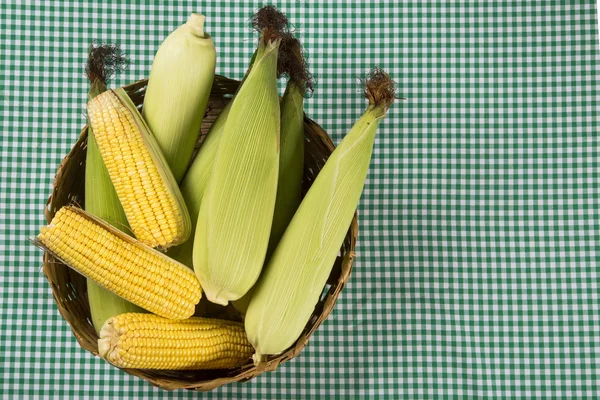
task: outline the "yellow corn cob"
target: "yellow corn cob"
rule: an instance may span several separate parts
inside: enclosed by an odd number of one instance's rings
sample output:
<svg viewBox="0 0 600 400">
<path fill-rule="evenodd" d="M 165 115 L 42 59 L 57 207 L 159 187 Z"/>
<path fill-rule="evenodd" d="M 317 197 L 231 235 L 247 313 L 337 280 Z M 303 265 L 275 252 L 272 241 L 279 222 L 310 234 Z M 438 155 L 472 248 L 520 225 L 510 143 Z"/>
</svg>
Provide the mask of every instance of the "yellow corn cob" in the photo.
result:
<svg viewBox="0 0 600 400">
<path fill-rule="evenodd" d="M 133 232 L 141 242 L 152 247 L 160 246 L 165 248 L 184 242 L 189 236 L 191 228 L 191 221 L 180 192 L 164 157 L 150 131 L 136 108 L 123 89 L 107 91 L 90 100 L 87 106 L 89 122 L 94 132 L 99 149 L 111 179 Z"/>
<path fill-rule="evenodd" d="M 220 369 L 240 366 L 250 359 L 253 349 L 248 341 L 242 323 L 216 319 L 208 319 L 195 317 L 181 321 L 173 321 L 149 314 L 127 313 L 109 319 L 102 328 L 98 342 L 98 350 L 101 357 L 118 367 L 126 368 L 173 370 Z"/>
<path fill-rule="evenodd" d="M 88 213 L 102 219 L 119 229 L 123 230 L 128 227 L 126 218 L 100 155 L 92 130 L 88 128 L 87 152 L 86 157 L 85 208 Z M 87 289 L 90 312 L 97 334 L 105 321 L 112 316 L 128 312 L 139 312 L 143 310 L 97 284 L 92 279 L 87 279 Z"/>
<path fill-rule="evenodd" d="M 41 228 L 38 238 L 41 245 L 65 263 L 88 278 L 92 279 L 105 288 L 142 308 L 166 318 L 183 319 L 193 315 L 195 308 L 201 297 L 201 288 L 197 278 L 190 269 L 170 259 L 163 254 L 142 244 L 82 210 L 67 205 L 58 211 L 49 225 Z"/>
</svg>

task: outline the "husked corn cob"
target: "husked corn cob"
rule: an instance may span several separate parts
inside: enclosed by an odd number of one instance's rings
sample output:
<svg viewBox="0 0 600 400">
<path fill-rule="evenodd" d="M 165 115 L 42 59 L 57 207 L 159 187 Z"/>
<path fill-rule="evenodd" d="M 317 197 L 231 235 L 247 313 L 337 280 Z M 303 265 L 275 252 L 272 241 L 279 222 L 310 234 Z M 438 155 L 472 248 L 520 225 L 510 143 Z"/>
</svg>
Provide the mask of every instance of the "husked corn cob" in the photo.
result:
<svg viewBox="0 0 600 400">
<path fill-rule="evenodd" d="M 93 131 L 88 128 L 87 152 L 86 157 L 85 208 L 88 213 L 101 219 L 121 230 L 128 228 L 127 220 L 109 177 L 99 152 L 95 139 Z M 143 310 L 99 285 L 91 279 L 87 279 L 87 291 L 93 325 L 98 333 L 105 321 L 112 316 L 127 312 L 139 312 Z"/>
<path fill-rule="evenodd" d="M 187 320 L 175 321 L 149 314 L 127 313 L 109 319 L 101 329 L 98 345 L 99 355 L 117 367 L 128 368 L 171 370 L 220 369 L 240 366 L 250 359 L 253 349 L 246 337 L 242 323 L 231 321 L 193 317 Z"/>
<path fill-rule="evenodd" d="M 77 208 L 66 206 L 58 211 L 49 225 L 41 228 L 41 232 L 37 237 L 41 245 L 78 272 L 125 299 L 149 311 L 166 318 L 183 319 L 193 315 L 195 308 L 201 297 L 201 288 L 197 278 L 191 270 L 155 250 L 141 244 L 137 241 L 94 217 Z"/>
<path fill-rule="evenodd" d="M 184 242 L 189 236 L 191 228 L 190 218 L 179 189 L 163 155 L 142 117 L 123 89 L 107 91 L 90 100 L 87 106 L 89 122 L 94 132 L 99 149 L 131 228 L 137 238 L 143 243 L 153 247 L 160 246 L 164 248 Z"/>
</svg>

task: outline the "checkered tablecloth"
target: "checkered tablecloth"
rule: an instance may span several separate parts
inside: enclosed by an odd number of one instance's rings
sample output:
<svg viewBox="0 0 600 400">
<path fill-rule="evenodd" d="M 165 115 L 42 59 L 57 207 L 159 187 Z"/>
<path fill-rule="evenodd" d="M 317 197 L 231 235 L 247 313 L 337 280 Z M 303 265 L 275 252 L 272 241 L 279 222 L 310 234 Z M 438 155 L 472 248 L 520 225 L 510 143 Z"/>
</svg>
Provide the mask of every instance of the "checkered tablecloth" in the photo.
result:
<svg viewBox="0 0 600 400">
<path fill-rule="evenodd" d="M 0 4 L 1 141 L 0 146 L 0 366 L 0 398 L 129 398 L 370 398 L 374 399 L 459 398 L 600 398 L 600 249 L 599 70 L 598 31 L 595 1 L 378 1 L 323 4 L 307 0 L 274 3 L 290 17 L 306 47 L 316 79 L 316 94 L 306 102 L 306 111 L 338 142 L 365 108 L 357 81 L 374 65 L 383 67 L 397 80 L 400 94 L 408 99 L 393 106 L 378 132 L 369 176 L 360 205 L 358 255 L 352 277 L 333 312 L 298 358 L 248 383 L 229 385 L 210 393 L 164 392 L 120 371 L 81 349 L 59 314 L 41 270 L 41 252 L 27 242 L 44 222 L 42 211 L 58 164 L 74 143 L 85 121 L 84 110 L 88 85 L 82 69 L 91 39 L 119 43 L 131 59 L 131 68 L 111 83 L 114 87 L 148 76 L 154 52 L 164 37 L 195 11 L 203 12 L 218 49 L 218 73 L 240 79 L 257 41 L 249 28 L 249 16 L 263 3 L 224 1 L 164 1 L 105 4 L 93 2 L 4 0 Z"/>
</svg>

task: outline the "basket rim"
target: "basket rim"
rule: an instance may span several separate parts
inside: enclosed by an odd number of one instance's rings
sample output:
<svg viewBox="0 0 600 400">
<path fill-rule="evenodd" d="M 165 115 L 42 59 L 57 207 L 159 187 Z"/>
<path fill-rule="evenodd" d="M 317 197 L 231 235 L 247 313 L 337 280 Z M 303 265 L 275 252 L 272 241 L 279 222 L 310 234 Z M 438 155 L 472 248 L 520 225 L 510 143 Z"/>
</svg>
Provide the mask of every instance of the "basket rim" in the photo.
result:
<svg viewBox="0 0 600 400">
<path fill-rule="evenodd" d="M 356 210 L 344 242 L 348 242 L 348 248 L 345 252 L 342 245 L 343 258 L 338 257 L 333 267 L 329 278 L 324 288 L 326 296 L 322 295 L 301 335 L 292 346 L 279 355 L 268 357 L 266 362 L 255 367 L 251 362 L 241 367 L 223 371 L 224 375 L 211 379 L 192 382 L 154 377 L 157 371 L 149 370 L 118 368 L 129 374 L 142 378 L 154 386 L 167 390 L 186 389 L 201 391 L 208 391 L 232 382 L 245 382 L 265 372 L 275 370 L 280 365 L 298 356 L 307 344 L 310 337 L 321 324 L 330 314 L 341 292 L 348 281 L 352 271 L 355 255 L 355 248 L 358 235 L 358 215 Z M 50 285 L 53 297 L 61 315 L 68 323 L 80 347 L 98 356 L 96 332 L 92 328 L 96 341 L 91 341 L 89 336 L 80 331 L 82 324 L 64 304 L 62 293 L 63 282 L 55 273 L 57 263 L 64 266 L 65 274 L 80 275 L 56 260 L 44 250 L 43 259 L 43 272 Z M 44 208 L 44 216 L 49 224 L 58 206 L 54 203 L 62 202 L 64 196 L 60 192 L 66 175 L 70 170 L 73 153 L 84 151 L 87 140 L 88 125 L 86 124 L 81 130 L 77 140 L 67 155 L 61 160 L 54 178 L 52 189 Z M 305 131 L 313 128 L 322 142 L 316 143 L 327 151 L 329 155 L 336 148 L 331 139 L 322 127 L 304 114 Z M 231 94 L 233 87 L 237 88 L 240 82 L 220 75 L 215 75 L 215 83 L 210 97 Z M 123 86 L 136 104 L 141 104 L 148 79 L 142 79 L 127 85 Z M 169 371 L 176 376 L 183 371 Z M 85 324 L 92 325 L 88 319 Z M 87 316 L 89 320 L 89 304 Z"/>
</svg>

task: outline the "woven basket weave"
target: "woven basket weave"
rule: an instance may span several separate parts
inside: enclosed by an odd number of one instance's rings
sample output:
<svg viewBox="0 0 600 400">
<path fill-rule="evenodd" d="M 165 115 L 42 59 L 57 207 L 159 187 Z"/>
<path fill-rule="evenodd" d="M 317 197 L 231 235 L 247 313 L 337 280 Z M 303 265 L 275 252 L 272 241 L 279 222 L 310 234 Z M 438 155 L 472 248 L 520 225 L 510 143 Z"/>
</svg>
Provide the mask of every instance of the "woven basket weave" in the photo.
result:
<svg viewBox="0 0 600 400">
<path fill-rule="evenodd" d="M 306 345 L 310 336 L 315 330 L 329 315 L 341 291 L 348 280 L 351 272 L 358 229 L 356 214 L 341 248 L 341 254 L 336 261 L 321 298 L 300 337 L 292 347 L 278 356 L 270 356 L 267 361 L 259 367 L 254 366 L 251 361 L 239 368 L 225 370 L 165 371 L 130 369 L 122 369 L 127 373 L 143 378 L 155 386 L 169 390 L 182 388 L 203 391 L 208 391 L 231 382 L 246 381 L 266 371 L 275 370 L 280 364 L 297 356 Z M 94 355 L 98 354 L 97 342 L 98 338 L 91 321 L 85 278 L 45 252 L 43 258 L 43 271 L 49 282 L 60 313 L 69 324 L 79 344 Z M 87 132 L 87 125 L 81 131 L 79 138 L 68 155 L 63 159 L 57 171 L 52 192 L 44 211 L 46 219 L 49 223 L 57 210 L 65 205 L 75 203 L 80 206 L 85 206 L 84 186 Z M 305 159 L 303 183 L 304 194 L 308 189 L 334 148 L 332 141 L 323 129 L 309 118 L 305 117 Z M 199 145 L 211 125 L 238 87 L 240 82 L 216 75 L 198 143 Z M 142 80 L 124 87 L 134 103 L 140 107 L 143 101 L 147 80 Z"/>
</svg>

